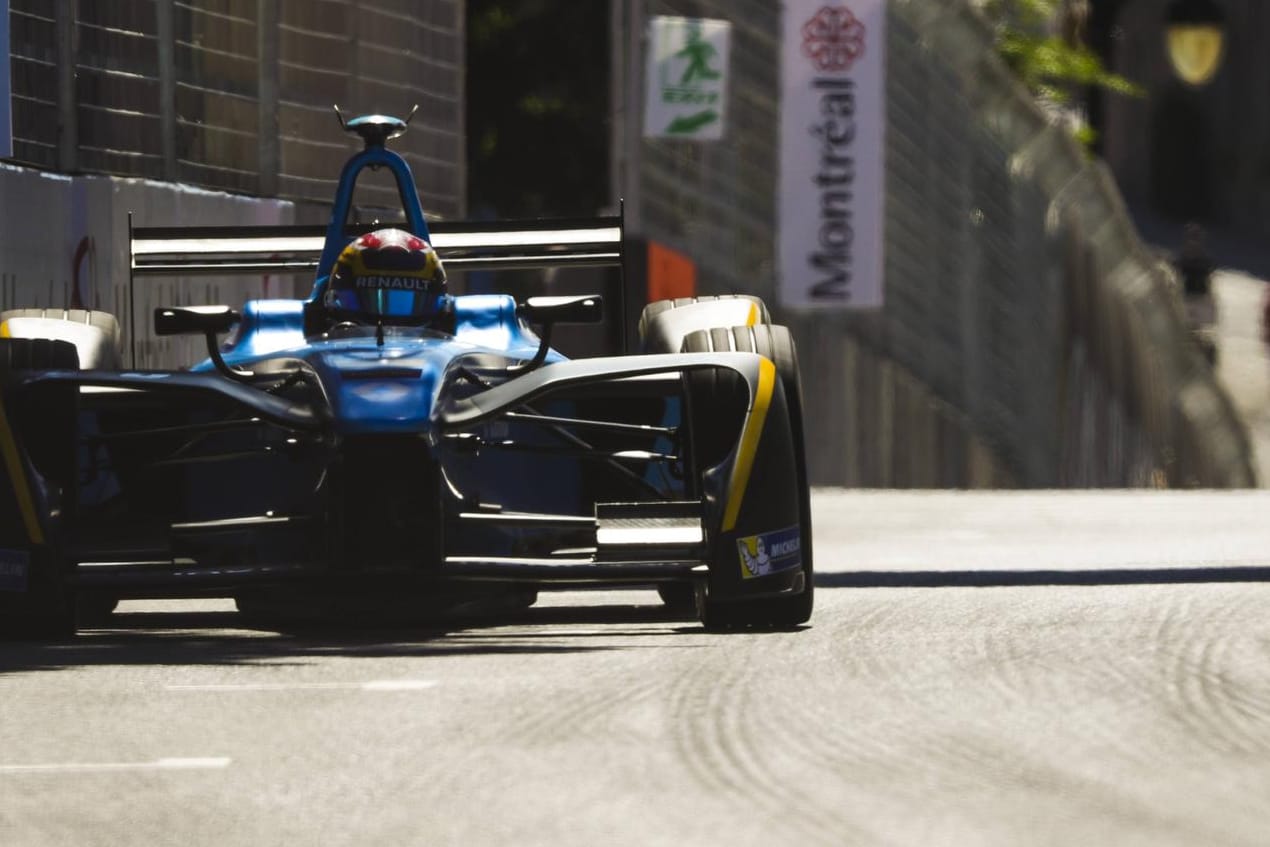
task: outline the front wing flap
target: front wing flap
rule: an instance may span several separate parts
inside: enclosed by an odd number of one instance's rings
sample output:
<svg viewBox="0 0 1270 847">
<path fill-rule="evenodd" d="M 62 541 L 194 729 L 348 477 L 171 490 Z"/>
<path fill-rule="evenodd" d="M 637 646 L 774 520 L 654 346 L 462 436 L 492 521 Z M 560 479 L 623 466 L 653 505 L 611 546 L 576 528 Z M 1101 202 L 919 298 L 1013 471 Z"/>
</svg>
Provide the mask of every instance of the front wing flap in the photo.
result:
<svg viewBox="0 0 1270 847">
<path fill-rule="evenodd" d="M 453 401 L 444 408 L 438 419 L 440 432 L 467 430 L 495 420 L 532 401 L 559 390 L 581 390 L 606 383 L 721 368 L 733 371 L 743 377 L 749 394 L 736 443 L 721 462 L 712 467 L 696 469 L 700 474 L 697 509 L 702 531 L 701 543 L 684 550 L 680 562 L 709 570 L 713 594 L 746 597 L 796 590 L 800 545 L 799 478 L 793 446 L 793 434 L 782 385 L 772 361 L 753 353 L 693 353 L 601 358 L 563 362 L 547 366 L 484 392 Z M 746 557 L 743 552 L 758 549 L 760 539 L 778 554 L 775 558 Z M 489 574 L 498 571 L 492 562 L 485 562 Z M 551 567 L 546 563 L 533 563 L 537 568 Z M 680 573 L 693 569 L 680 566 Z"/>
</svg>

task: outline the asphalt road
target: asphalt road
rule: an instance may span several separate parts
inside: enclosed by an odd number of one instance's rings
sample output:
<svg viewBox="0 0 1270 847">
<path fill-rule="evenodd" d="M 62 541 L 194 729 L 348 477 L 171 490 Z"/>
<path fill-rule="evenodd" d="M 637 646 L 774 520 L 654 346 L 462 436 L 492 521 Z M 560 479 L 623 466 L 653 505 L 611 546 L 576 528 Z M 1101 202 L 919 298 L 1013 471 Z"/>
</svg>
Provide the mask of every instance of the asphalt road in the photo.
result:
<svg viewBox="0 0 1270 847">
<path fill-rule="evenodd" d="M 651 591 L 547 595 L 528 615 L 437 630 L 286 634 L 245 629 L 224 602 L 128 604 L 111 625 L 62 646 L 0 646 L 0 845 L 773 845 L 1266 844 L 1270 832 L 1270 493 L 917 494 L 817 492 L 818 608 L 810 627 L 791 633 L 712 635 L 663 613 Z"/>
</svg>

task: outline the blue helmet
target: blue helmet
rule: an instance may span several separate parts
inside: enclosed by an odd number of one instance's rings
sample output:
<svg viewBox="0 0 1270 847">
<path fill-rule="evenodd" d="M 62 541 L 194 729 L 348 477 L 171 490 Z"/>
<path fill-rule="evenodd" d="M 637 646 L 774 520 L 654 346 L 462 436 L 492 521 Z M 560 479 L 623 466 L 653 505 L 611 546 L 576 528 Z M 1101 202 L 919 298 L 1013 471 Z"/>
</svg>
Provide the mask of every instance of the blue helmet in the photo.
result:
<svg viewBox="0 0 1270 847">
<path fill-rule="evenodd" d="M 362 235 L 350 243 L 340 254 L 326 286 L 324 304 L 328 309 L 374 319 L 394 319 L 429 318 L 440 311 L 446 289 L 446 275 L 437 254 L 424 239 L 402 230 L 389 228 Z"/>
</svg>

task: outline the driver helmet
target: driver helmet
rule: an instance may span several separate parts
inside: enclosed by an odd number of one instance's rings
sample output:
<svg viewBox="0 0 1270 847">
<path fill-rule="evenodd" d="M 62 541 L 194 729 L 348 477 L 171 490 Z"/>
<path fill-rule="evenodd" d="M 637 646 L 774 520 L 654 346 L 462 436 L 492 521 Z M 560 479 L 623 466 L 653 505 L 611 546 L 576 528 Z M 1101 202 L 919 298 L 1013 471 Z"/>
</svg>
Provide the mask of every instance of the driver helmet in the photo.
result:
<svg viewBox="0 0 1270 847">
<path fill-rule="evenodd" d="M 330 276 L 324 300 L 326 308 L 373 319 L 394 319 L 429 318 L 441 311 L 446 285 L 446 275 L 439 259 L 429 243 L 422 238 L 400 229 L 386 228 L 362 235 L 351 242 L 341 253 Z"/>
</svg>

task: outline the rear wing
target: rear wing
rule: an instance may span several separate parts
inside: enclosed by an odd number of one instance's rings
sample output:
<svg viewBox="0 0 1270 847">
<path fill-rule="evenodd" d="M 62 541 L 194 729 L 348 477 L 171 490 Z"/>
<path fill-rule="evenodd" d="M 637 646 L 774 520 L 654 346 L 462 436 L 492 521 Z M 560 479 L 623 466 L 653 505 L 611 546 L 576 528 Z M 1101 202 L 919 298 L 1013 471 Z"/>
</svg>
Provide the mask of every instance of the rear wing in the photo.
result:
<svg viewBox="0 0 1270 847">
<path fill-rule="evenodd" d="M 213 276 L 304 274 L 316 276 L 326 251 L 329 225 L 228 226 L 208 227 L 134 227 L 131 213 L 128 219 L 129 282 L 128 303 L 133 366 L 136 367 L 136 301 L 134 288 L 137 277 Z M 623 215 L 590 218 L 473 222 L 430 222 L 430 242 L 448 270 L 504 270 L 570 267 L 619 267 L 617 299 L 617 344 L 626 349 L 626 292 Z M 345 225 L 343 233 L 346 243 L 361 235 L 392 223 Z"/>
<path fill-rule="evenodd" d="M 256 227 L 133 227 L 129 219 L 129 257 L 132 276 L 254 275 L 261 274 L 316 273 L 327 236 L 326 225 L 299 225 Z M 483 222 L 430 222 L 431 243 L 446 267 L 461 270 L 482 270 L 623 265 L 623 227 L 620 215 L 584 219 Z M 344 228 L 348 240 L 388 224 L 362 224 Z"/>
</svg>

